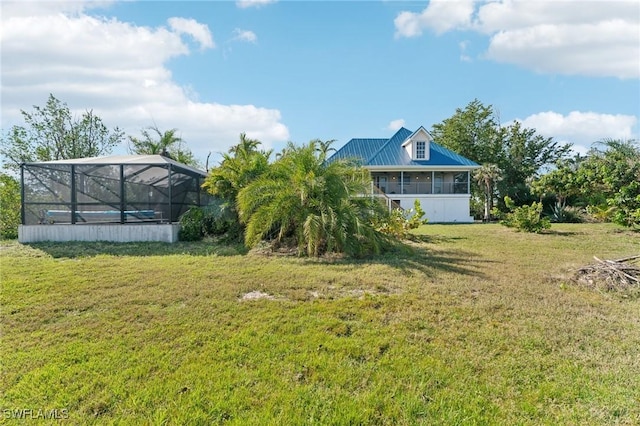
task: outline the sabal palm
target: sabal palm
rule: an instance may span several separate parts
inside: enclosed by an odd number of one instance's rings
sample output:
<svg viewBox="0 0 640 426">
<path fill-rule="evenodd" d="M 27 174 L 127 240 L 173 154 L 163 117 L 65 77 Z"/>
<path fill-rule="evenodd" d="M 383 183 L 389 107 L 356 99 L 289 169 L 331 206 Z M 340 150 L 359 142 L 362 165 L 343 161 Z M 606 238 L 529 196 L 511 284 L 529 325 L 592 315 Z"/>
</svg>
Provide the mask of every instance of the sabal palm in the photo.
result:
<svg viewBox="0 0 640 426">
<path fill-rule="evenodd" d="M 248 247 L 252 247 L 265 238 L 273 238 L 280 241 L 290 238 L 294 239 L 300 253 L 316 256 L 325 252 L 342 252 L 352 255 L 360 255 L 369 252 L 379 252 L 387 241 L 383 235 L 374 230 L 370 221 L 373 210 L 371 199 L 357 196 L 364 193 L 370 178 L 367 171 L 344 161 L 326 162 L 327 147 L 321 145 L 319 141 L 312 141 L 302 148 L 290 144 L 266 174 L 251 183 L 239 192 L 237 201 L 240 218 L 246 224 L 245 242 Z"/>
<path fill-rule="evenodd" d="M 495 164 L 485 164 L 474 172 L 474 176 L 478 185 L 483 189 L 485 200 L 485 204 L 484 221 L 490 221 L 491 212 L 493 205 L 494 190 L 495 184 L 502 178 L 502 170 Z"/>
</svg>

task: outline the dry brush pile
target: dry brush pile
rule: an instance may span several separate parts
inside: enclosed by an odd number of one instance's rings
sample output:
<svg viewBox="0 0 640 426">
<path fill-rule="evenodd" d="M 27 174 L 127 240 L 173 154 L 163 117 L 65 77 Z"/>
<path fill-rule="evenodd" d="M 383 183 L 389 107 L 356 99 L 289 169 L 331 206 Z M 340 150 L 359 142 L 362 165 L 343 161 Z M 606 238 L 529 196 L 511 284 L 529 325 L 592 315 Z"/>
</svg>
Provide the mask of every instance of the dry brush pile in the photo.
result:
<svg viewBox="0 0 640 426">
<path fill-rule="evenodd" d="M 591 264 L 580 268 L 575 271 L 573 281 L 581 285 L 591 288 L 609 291 L 640 291 L 640 255 L 636 255 L 614 260 L 602 260 L 594 256 L 596 263 Z"/>
</svg>

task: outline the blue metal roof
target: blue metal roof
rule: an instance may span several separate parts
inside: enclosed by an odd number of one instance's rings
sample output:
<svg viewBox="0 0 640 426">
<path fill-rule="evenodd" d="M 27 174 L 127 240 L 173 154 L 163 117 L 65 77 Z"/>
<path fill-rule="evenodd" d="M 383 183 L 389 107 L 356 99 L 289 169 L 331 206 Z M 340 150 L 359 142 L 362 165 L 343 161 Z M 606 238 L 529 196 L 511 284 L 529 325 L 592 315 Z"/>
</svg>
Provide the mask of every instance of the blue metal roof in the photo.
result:
<svg viewBox="0 0 640 426">
<path fill-rule="evenodd" d="M 388 139 L 357 138 L 359 139 L 352 139 L 335 153 L 331 157 L 329 161 L 340 159 L 347 159 L 345 158 L 355 159 L 365 165 L 369 159 L 375 155 L 388 141 Z"/>
<path fill-rule="evenodd" d="M 430 167 L 437 166 L 454 166 L 477 167 L 478 164 L 432 141 L 428 144 L 430 148 L 429 160 L 413 160 L 402 145 L 414 132 L 403 127 L 393 136 L 389 139 L 351 139 L 328 160 L 347 158 L 354 158 L 359 160 L 363 166 L 426 166 Z"/>
</svg>

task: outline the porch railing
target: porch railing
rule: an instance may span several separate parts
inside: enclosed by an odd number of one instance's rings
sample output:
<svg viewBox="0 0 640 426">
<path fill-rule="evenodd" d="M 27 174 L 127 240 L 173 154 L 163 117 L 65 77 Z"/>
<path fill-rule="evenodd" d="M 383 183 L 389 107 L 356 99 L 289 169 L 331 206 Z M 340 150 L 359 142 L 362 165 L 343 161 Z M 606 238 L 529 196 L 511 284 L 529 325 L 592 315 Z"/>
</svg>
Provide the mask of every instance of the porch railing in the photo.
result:
<svg viewBox="0 0 640 426">
<path fill-rule="evenodd" d="M 394 194 L 468 194 L 468 186 L 467 182 L 446 182 L 433 184 L 430 182 L 414 182 L 402 184 L 395 182 L 388 182 L 384 184 L 374 185 L 381 193 L 387 194 L 392 196 Z"/>
</svg>

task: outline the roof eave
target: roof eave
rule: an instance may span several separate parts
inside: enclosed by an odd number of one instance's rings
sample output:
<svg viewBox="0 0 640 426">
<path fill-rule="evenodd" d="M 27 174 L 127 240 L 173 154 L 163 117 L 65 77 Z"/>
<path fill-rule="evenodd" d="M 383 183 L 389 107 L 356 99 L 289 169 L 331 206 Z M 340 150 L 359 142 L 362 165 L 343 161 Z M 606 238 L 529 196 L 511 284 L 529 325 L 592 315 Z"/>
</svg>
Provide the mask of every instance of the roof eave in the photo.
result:
<svg viewBox="0 0 640 426">
<path fill-rule="evenodd" d="M 365 165 L 363 166 L 371 171 L 469 171 L 477 169 L 482 167 L 478 165 L 474 166 L 468 165 L 402 165 L 389 165 L 379 166 Z"/>
</svg>

